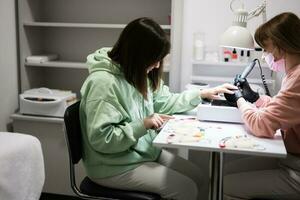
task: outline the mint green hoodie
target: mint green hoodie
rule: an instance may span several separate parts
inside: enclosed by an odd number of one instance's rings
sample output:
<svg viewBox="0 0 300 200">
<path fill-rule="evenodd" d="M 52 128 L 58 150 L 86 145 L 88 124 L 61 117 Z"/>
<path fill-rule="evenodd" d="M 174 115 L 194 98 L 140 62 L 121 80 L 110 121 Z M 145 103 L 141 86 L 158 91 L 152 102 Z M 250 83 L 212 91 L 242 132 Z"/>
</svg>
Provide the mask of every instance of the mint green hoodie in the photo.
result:
<svg viewBox="0 0 300 200">
<path fill-rule="evenodd" d="M 154 92 L 148 87 L 148 100 L 145 100 L 141 94 L 130 84 L 126 81 L 119 65 L 113 64 L 107 54 L 110 48 L 103 48 L 87 56 L 87 63 L 89 67 L 89 76 L 85 81 L 81 89 L 80 122 L 81 122 L 83 137 L 83 162 L 88 176 L 92 178 L 104 178 L 120 174 L 133 169 L 145 162 L 156 161 L 161 151 L 159 148 L 153 146 L 152 143 L 157 133 L 153 130 L 146 130 L 143 123 L 144 118 L 154 113 L 170 114 L 184 112 L 192 109 L 200 103 L 199 92 L 198 90 L 184 92 L 180 94 L 170 93 L 168 87 L 161 84 L 160 88 Z"/>
</svg>

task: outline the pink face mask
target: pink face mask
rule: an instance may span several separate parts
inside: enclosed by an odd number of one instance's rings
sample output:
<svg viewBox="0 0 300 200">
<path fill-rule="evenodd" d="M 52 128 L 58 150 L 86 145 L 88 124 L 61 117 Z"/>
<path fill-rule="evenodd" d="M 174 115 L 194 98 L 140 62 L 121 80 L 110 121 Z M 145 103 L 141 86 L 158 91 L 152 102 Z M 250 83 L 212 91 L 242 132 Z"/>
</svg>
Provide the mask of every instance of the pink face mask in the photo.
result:
<svg viewBox="0 0 300 200">
<path fill-rule="evenodd" d="M 273 53 L 268 53 L 265 55 L 263 55 L 263 57 L 265 60 L 270 69 L 276 72 L 284 72 L 285 70 L 285 59 L 283 58 L 275 62 L 274 59 L 275 59 L 273 55 L 271 54 Z"/>
</svg>

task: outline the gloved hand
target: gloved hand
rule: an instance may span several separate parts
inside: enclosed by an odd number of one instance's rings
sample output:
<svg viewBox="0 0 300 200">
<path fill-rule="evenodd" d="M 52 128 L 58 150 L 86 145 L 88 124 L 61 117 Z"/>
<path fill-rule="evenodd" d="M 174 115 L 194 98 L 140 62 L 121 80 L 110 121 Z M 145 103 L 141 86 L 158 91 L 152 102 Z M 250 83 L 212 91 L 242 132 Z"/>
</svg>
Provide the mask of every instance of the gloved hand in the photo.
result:
<svg viewBox="0 0 300 200">
<path fill-rule="evenodd" d="M 225 99 L 230 103 L 235 106 L 236 106 L 236 103 L 239 98 L 243 97 L 243 95 L 240 90 L 239 88 L 238 90 L 234 90 L 234 93 L 232 94 L 224 93 Z"/>
<path fill-rule="evenodd" d="M 240 75 L 236 75 L 235 79 L 234 80 L 234 85 L 235 85 L 240 89 L 242 94 L 245 99 L 246 100 L 252 103 L 256 102 L 259 98 L 259 94 L 258 93 L 253 91 L 249 85 L 248 80 L 244 78 L 240 78 Z"/>
</svg>

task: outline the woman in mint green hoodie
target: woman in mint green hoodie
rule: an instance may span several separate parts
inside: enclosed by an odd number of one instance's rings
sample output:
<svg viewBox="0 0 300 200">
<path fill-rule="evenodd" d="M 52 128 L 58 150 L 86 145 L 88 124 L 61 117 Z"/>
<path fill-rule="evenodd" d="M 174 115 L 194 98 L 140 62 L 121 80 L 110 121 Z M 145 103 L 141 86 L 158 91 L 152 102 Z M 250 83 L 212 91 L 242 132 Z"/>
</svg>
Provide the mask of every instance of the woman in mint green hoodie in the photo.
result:
<svg viewBox="0 0 300 200">
<path fill-rule="evenodd" d="M 90 73 L 83 85 L 81 91 L 80 119 L 83 133 L 83 162 L 88 176 L 95 182 L 101 185 L 120 189 L 152 192 L 159 194 L 164 198 L 192 200 L 197 199 L 198 191 L 201 187 L 202 175 L 200 169 L 190 162 L 159 148 L 153 146 L 152 142 L 157 134 L 156 129 L 162 126 L 165 121 L 171 118 L 171 114 L 184 112 L 195 108 L 203 98 L 213 99 L 218 97 L 217 93 L 232 93 L 229 89 L 237 89 L 233 85 L 226 84 L 212 89 L 187 91 L 179 94 L 170 92 L 161 79 L 163 71 L 163 58 L 169 53 L 170 44 L 165 33 L 159 25 L 150 18 L 139 18 L 129 23 L 122 32 L 118 40 L 112 49 L 108 48 L 103 48 L 88 56 L 87 61 Z"/>
</svg>

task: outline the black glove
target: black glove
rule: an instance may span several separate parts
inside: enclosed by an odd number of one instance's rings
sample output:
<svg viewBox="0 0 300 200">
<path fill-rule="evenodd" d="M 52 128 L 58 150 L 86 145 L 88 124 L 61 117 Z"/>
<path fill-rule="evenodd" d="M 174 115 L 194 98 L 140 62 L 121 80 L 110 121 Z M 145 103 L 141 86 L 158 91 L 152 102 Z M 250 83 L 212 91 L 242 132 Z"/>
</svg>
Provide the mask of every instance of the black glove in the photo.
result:
<svg viewBox="0 0 300 200">
<path fill-rule="evenodd" d="M 259 94 L 258 93 L 253 91 L 249 85 L 248 80 L 244 78 L 240 78 L 240 75 L 237 75 L 234 80 L 234 85 L 236 85 L 241 91 L 244 98 L 248 101 L 252 103 L 256 102 L 259 98 Z"/>
<path fill-rule="evenodd" d="M 224 93 L 225 99 L 230 103 L 235 106 L 236 106 L 236 103 L 239 98 L 243 97 L 243 95 L 240 90 L 239 88 L 238 90 L 234 90 L 234 93 L 232 94 Z"/>
</svg>

